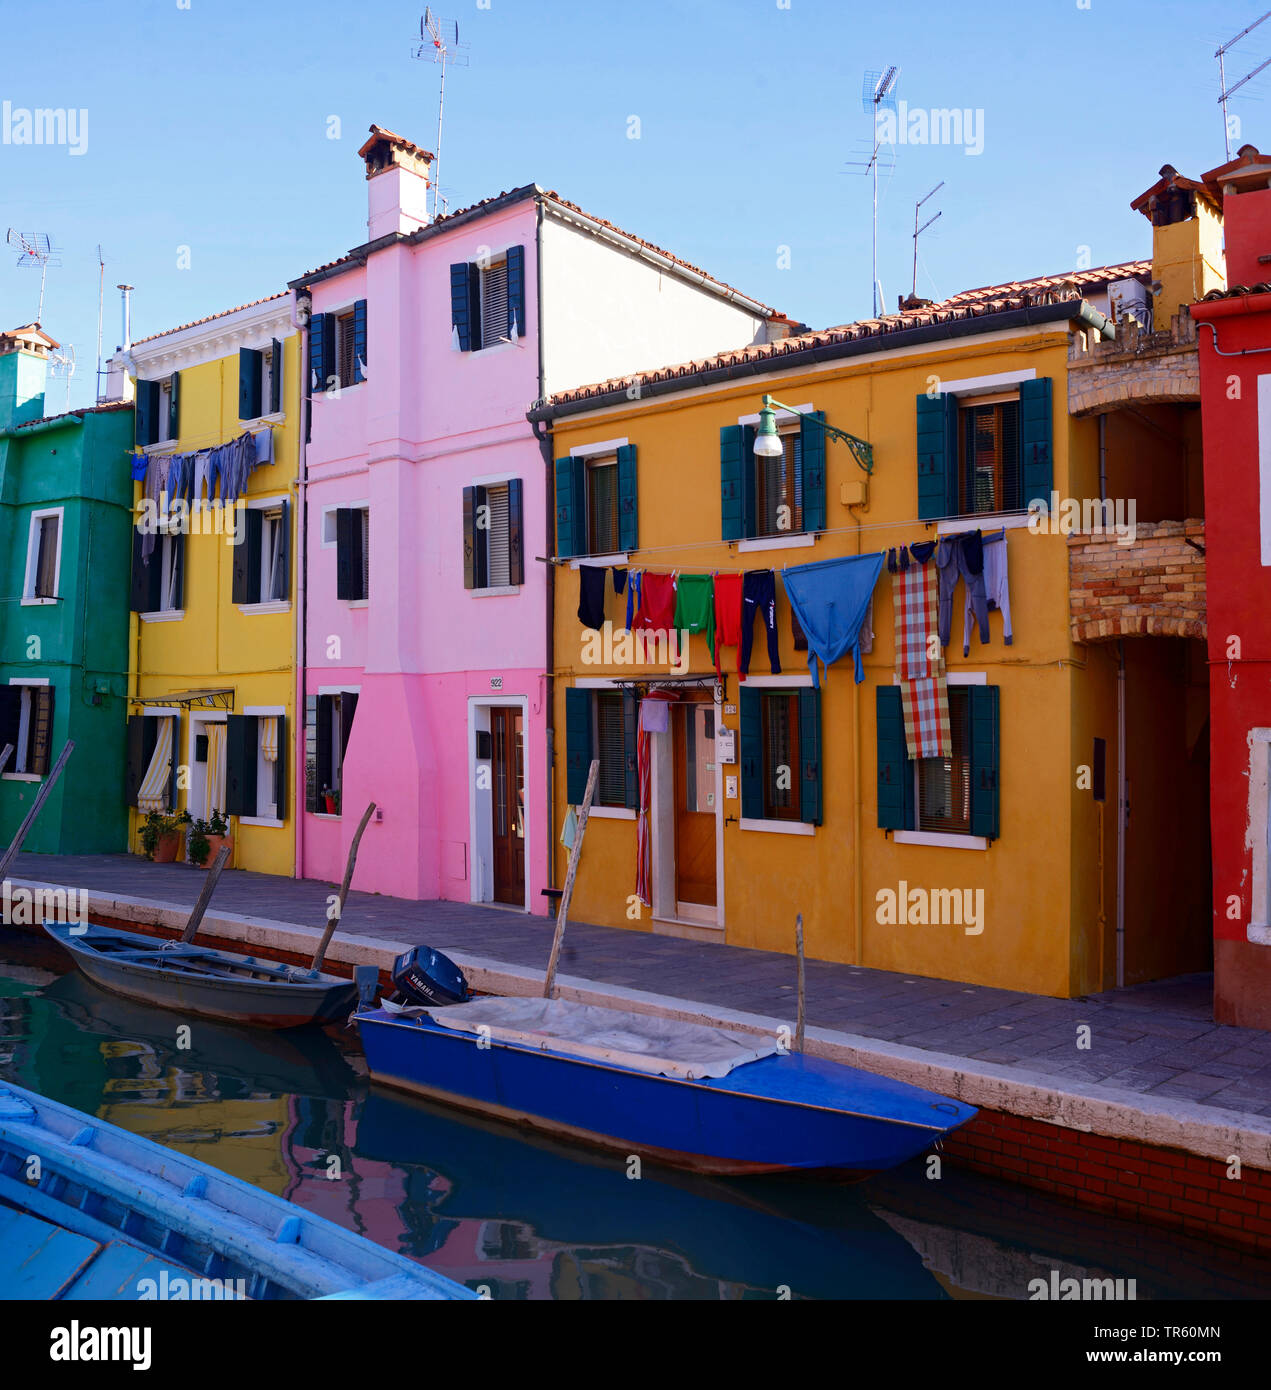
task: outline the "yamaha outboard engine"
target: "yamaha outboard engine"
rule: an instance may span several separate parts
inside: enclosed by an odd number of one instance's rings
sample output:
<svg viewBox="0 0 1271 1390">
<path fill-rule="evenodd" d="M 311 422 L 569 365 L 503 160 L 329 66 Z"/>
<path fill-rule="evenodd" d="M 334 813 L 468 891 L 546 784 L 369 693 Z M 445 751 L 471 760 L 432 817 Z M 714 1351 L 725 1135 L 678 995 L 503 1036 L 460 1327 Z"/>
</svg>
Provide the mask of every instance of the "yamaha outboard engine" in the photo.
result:
<svg viewBox="0 0 1271 1390">
<path fill-rule="evenodd" d="M 459 967 L 445 955 L 425 946 L 413 948 L 396 959 L 392 971 L 392 980 L 398 995 L 408 1003 L 430 1006 L 448 1005 L 467 1002 L 471 997 L 465 977 Z"/>
</svg>

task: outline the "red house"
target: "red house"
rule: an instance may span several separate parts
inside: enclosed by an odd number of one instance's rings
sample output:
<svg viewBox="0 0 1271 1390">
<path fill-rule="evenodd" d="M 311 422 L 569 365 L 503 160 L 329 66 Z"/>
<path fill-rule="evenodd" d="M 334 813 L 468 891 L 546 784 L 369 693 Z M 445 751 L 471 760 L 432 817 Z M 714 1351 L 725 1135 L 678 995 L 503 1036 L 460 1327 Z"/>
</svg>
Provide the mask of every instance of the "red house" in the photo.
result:
<svg viewBox="0 0 1271 1390">
<path fill-rule="evenodd" d="M 1211 818 L 1215 939 L 1214 1015 L 1218 1022 L 1271 1029 L 1271 159 L 1246 144 L 1234 159 L 1204 175 L 1204 188 L 1222 206 L 1228 289 L 1212 291 L 1190 309 L 1197 326 L 1203 434 L 1211 741 Z"/>
</svg>

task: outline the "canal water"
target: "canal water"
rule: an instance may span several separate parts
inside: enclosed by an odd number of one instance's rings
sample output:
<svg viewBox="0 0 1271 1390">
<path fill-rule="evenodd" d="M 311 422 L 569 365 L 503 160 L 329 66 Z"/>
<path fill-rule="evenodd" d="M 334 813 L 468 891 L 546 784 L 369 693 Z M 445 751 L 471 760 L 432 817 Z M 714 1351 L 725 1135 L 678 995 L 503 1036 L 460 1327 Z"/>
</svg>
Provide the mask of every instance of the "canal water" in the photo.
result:
<svg viewBox="0 0 1271 1390">
<path fill-rule="evenodd" d="M 0 929 L 0 1079 L 8 1079 L 212 1164 L 498 1299 L 875 1299 L 1028 1298 L 1030 1280 L 1075 1277 L 1133 1278 L 1137 1298 L 1271 1297 L 1271 1265 L 1154 1230 L 1090 1215 L 1021 1188 L 945 1168 L 936 1179 L 923 1161 L 859 1185 L 783 1179 L 714 1180 L 648 1168 L 633 1180 L 622 1162 L 416 1101 L 370 1084 L 354 1032 L 341 1028 L 274 1033 L 228 1027 L 142 1006 L 100 990 L 75 971 L 59 948 L 30 934 Z"/>
</svg>

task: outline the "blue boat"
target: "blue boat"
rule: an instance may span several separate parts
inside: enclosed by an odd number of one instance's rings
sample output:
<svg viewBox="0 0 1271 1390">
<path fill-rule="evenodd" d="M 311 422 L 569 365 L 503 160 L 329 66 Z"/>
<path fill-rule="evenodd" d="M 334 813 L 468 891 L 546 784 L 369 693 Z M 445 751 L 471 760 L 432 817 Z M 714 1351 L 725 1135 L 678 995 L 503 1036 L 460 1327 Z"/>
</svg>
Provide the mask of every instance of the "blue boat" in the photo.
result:
<svg viewBox="0 0 1271 1390">
<path fill-rule="evenodd" d="M 0 1298 L 50 1300 L 392 1299 L 475 1300 L 475 1293 L 409 1259 L 210 1166 L 10 1083 L 0 1083 Z"/>
<path fill-rule="evenodd" d="M 648 1161 L 717 1175 L 824 1171 L 854 1179 L 895 1166 L 925 1151 L 977 1113 L 974 1108 L 906 1084 L 781 1047 L 770 1039 L 566 1001 L 491 997 L 449 1007 L 364 1009 L 356 1015 L 372 1079 L 440 1101 Z"/>
</svg>

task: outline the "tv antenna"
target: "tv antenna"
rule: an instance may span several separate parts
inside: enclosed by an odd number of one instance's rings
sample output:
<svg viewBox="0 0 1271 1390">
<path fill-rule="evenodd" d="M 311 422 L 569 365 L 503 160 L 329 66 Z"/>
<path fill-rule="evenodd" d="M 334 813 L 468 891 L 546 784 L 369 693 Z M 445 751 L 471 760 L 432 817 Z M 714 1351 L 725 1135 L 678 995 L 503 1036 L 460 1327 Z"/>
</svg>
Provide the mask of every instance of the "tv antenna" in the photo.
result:
<svg viewBox="0 0 1271 1390">
<path fill-rule="evenodd" d="M 60 249 L 54 246 L 49 236 L 44 233 L 23 233 L 12 227 L 7 232 L 7 244 L 18 253 L 17 268 L 40 268 L 41 274 L 39 305 L 36 318 L 37 324 L 42 320 L 47 270 L 50 264 L 58 268 L 61 264 Z"/>
<path fill-rule="evenodd" d="M 50 372 L 54 377 L 62 376 L 66 378 L 66 409 L 69 409 L 71 381 L 76 369 L 76 356 L 74 346 L 69 344 L 50 356 Z"/>
<path fill-rule="evenodd" d="M 943 214 L 939 211 L 935 212 L 921 227 L 918 225 L 921 206 L 945 185 L 943 180 L 915 203 L 915 229 L 913 235 L 914 252 L 913 257 L 913 284 L 911 294 L 912 299 L 917 297 L 916 289 L 918 257 L 918 239 L 921 233 L 929 227 Z"/>
<path fill-rule="evenodd" d="M 1271 11 L 1268 11 L 1215 51 L 1214 56 L 1218 59 L 1220 72 L 1220 93 L 1218 101 L 1222 109 L 1225 151 L 1227 159 L 1231 158 L 1230 139 L 1227 117 L 1227 101 L 1238 89 L 1271 64 L 1271 57 L 1264 61 L 1229 88 L 1226 84 L 1225 71 L 1225 55 L 1227 51 L 1271 16 Z"/>
<path fill-rule="evenodd" d="M 438 131 L 432 172 L 433 180 L 433 220 L 438 218 L 440 192 L 439 171 L 441 158 L 446 70 L 448 65 L 469 66 L 468 45 L 460 42 L 457 21 L 441 19 L 428 6 L 420 24 L 420 38 L 413 56 L 418 59 L 431 61 L 441 66 L 438 117 Z"/>
<path fill-rule="evenodd" d="M 862 92 L 862 109 L 872 118 L 872 150 L 867 161 L 853 161 L 865 173 L 872 173 L 873 191 L 872 235 L 872 283 L 873 315 L 876 319 L 882 313 L 881 292 L 878 277 L 877 233 L 878 227 L 878 172 L 882 142 L 879 130 L 878 112 L 885 110 L 896 111 L 895 87 L 899 76 L 899 67 L 890 64 L 884 71 L 865 71 Z"/>
</svg>

